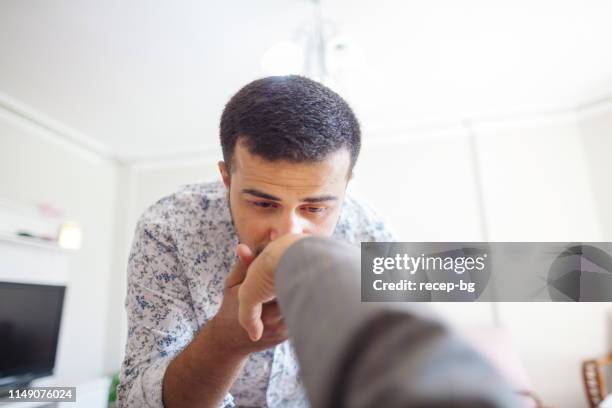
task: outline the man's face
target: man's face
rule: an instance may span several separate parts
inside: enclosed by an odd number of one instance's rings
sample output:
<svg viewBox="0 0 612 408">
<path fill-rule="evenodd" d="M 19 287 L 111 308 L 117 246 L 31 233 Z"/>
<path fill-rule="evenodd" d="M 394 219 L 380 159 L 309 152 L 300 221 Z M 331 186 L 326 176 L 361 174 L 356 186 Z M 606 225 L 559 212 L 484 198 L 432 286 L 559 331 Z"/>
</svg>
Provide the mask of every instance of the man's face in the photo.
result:
<svg viewBox="0 0 612 408">
<path fill-rule="evenodd" d="M 229 200 L 232 216 L 240 241 L 246 244 L 258 254 L 270 242 L 281 236 L 292 233 L 331 236 L 337 223 L 345 193 L 350 162 L 349 150 L 343 149 L 331 154 L 323 161 L 316 163 L 297 164 L 284 161 L 271 162 L 249 153 L 247 148 L 241 143 L 237 143 L 234 153 L 231 178 L 223 162 L 218 163 L 225 184 L 229 191 Z"/>
</svg>

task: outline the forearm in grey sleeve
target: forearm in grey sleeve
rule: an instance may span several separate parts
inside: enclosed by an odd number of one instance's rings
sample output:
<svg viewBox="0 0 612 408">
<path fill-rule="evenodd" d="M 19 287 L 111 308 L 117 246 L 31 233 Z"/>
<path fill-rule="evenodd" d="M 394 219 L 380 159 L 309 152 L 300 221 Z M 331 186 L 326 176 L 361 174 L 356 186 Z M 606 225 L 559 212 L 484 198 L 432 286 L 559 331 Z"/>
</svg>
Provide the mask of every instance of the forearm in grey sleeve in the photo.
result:
<svg viewBox="0 0 612 408">
<path fill-rule="evenodd" d="M 497 407 L 522 407 L 518 398 L 500 378 L 488 362 L 433 316 L 424 305 L 413 303 L 394 304 L 384 303 L 360 303 L 360 253 L 358 248 L 329 239 L 309 237 L 291 246 L 281 260 L 276 273 L 277 297 L 300 364 L 302 378 L 313 407 Z"/>
</svg>

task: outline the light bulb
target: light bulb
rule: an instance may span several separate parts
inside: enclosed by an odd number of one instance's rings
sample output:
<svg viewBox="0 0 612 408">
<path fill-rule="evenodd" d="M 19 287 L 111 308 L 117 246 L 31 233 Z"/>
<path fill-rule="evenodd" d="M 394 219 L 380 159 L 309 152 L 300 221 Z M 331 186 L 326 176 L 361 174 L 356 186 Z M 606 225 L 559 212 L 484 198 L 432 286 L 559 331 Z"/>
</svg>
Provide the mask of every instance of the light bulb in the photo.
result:
<svg viewBox="0 0 612 408">
<path fill-rule="evenodd" d="M 82 242 L 82 235 L 81 228 L 79 224 L 75 222 L 66 222 L 61 225 L 59 234 L 58 241 L 60 247 L 66 249 L 80 249 Z"/>
</svg>

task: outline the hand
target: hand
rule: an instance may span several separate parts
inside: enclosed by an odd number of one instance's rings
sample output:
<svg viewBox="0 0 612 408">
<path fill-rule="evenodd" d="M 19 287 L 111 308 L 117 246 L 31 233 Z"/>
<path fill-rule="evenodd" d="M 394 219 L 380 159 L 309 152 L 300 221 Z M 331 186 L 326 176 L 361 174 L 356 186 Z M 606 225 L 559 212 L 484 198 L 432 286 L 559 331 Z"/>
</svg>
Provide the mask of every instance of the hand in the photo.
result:
<svg viewBox="0 0 612 408">
<path fill-rule="evenodd" d="M 261 253 L 248 267 L 244 281 L 238 290 L 239 306 L 239 320 L 241 325 L 247 332 L 250 338 L 254 342 L 259 341 L 265 333 L 266 319 L 266 308 L 270 306 L 270 302 L 274 300 L 276 296 L 274 281 L 275 274 L 279 261 L 287 249 L 295 242 L 305 237 L 305 235 L 285 235 L 269 243 Z M 276 301 L 272 304 L 277 305 Z"/>
<path fill-rule="evenodd" d="M 245 356 L 253 352 L 264 350 L 274 346 L 287 339 L 287 334 L 277 302 L 265 305 L 261 311 L 261 318 L 264 327 L 263 332 L 256 342 L 252 341 L 240 325 L 238 318 L 238 299 L 239 289 L 245 277 L 247 269 L 255 257 L 250 248 L 244 244 L 238 244 L 237 249 L 238 260 L 230 275 L 226 278 L 223 300 L 219 310 L 210 322 L 210 330 L 218 348 L 234 355 Z"/>
</svg>

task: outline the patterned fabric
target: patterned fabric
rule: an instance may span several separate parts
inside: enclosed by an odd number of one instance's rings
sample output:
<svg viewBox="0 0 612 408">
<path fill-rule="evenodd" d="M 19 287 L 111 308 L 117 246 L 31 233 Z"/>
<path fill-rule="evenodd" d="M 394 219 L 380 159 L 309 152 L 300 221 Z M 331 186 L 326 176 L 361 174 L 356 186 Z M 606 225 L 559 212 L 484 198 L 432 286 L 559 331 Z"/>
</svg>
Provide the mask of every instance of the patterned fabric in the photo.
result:
<svg viewBox="0 0 612 408">
<path fill-rule="evenodd" d="M 222 300 L 224 282 L 235 262 L 235 248 L 238 243 L 238 237 L 231 221 L 225 189 L 221 182 L 184 186 L 177 192 L 158 201 L 142 215 L 137 225 L 128 264 L 128 285 L 126 303 L 128 318 L 128 340 L 118 388 L 118 407 L 162 407 L 162 381 L 164 373 L 172 358 L 184 349 L 203 325 L 217 313 Z M 286 341 L 270 349 L 251 354 L 239 376 L 224 399 L 222 406 L 281 407 L 307 407 L 308 403 L 298 375 L 299 368 L 290 342 Z M 362 241 L 393 241 L 394 237 L 372 211 L 347 194 L 333 237 L 358 245 Z"/>
</svg>

